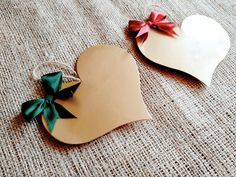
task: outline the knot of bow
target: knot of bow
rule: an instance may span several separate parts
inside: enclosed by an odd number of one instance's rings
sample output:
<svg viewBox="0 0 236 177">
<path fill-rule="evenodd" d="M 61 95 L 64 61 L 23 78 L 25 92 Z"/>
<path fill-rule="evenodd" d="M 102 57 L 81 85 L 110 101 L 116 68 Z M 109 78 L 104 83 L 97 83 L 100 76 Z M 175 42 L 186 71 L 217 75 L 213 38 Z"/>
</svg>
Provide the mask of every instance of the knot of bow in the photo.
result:
<svg viewBox="0 0 236 177">
<path fill-rule="evenodd" d="M 23 103 L 21 107 L 21 112 L 24 118 L 28 121 L 34 120 L 37 117 L 42 114 L 43 114 L 47 123 L 50 132 L 52 132 L 57 119 L 60 118 L 77 118 L 62 106 L 54 101 L 56 99 L 66 99 L 73 96 L 73 94 L 76 90 L 80 84 L 80 82 L 61 90 L 62 84 L 62 72 L 53 72 L 55 73 L 50 73 L 42 76 L 41 78 L 43 86 L 47 94 L 44 98 L 36 99 L 31 100 Z"/>
<path fill-rule="evenodd" d="M 176 33 L 173 28 L 176 26 L 176 23 L 172 22 L 168 22 L 164 21 L 166 18 L 166 14 L 165 14 L 162 12 L 158 12 L 152 11 L 147 21 L 145 22 L 140 21 L 136 20 L 130 20 L 129 23 L 129 30 L 132 32 L 138 32 L 138 35 L 137 33 L 136 38 L 143 36 L 144 37 L 144 41 L 146 40 L 149 32 L 150 32 L 150 28 L 153 28 L 165 33 L 170 36 L 176 35 Z"/>
</svg>

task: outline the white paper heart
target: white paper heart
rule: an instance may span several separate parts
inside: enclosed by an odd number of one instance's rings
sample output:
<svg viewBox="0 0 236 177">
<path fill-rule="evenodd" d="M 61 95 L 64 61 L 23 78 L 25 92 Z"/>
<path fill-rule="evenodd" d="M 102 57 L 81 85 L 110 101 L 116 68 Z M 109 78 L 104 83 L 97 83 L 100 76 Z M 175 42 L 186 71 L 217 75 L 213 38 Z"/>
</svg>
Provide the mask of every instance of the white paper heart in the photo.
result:
<svg viewBox="0 0 236 177">
<path fill-rule="evenodd" d="M 91 141 L 101 136 L 122 125 L 135 121 L 147 119 L 152 119 L 148 112 L 142 98 L 140 87 L 140 80 L 137 66 L 133 57 L 124 50 L 117 47 L 106 45 L 97 45 L 99 46 L 92 47 L 86 50 L 79 58 L 77 62 L 77 71 L 82 81 L 79 87 L 74 94 L 72 98 L 64 101 L 60 100 L 55 101 L 64 106 L 69 111 L 79 118 L 75 119 L 58 119 L 51 135 L 60 141 L 70 144 L 79 144 Z M 47 124 L 44 117 L 41 118 L 45 127 L 48 130 Z M 64 86 L 74 84 L 71 81 L 70 83 L 64 84 Z"/>
<path fill-rule="evenodd" d="M 146 41 L 143 43 L 137 39 L 137 44 L 139 49 L 143 54 L 147 58 L 154 62 L 174 69 L 180 70 L 189 74 L 195 77 L 200 80 L 207 85 L 210 86 L 211 81 L 214 71 L 217 66 L 224 58 L 228 52 L 230 47 L 230 39 L 227 33 L 221 25 L 214 20 L 208 17 L 200 15 L 194 15 L 186 18 L 183 22 L 181 28 L 177 27 L 175 29 L 178 35 L 175 37 L 171 37 L 155 30 L 151 28 L 151 30 Z"/>
</svg>

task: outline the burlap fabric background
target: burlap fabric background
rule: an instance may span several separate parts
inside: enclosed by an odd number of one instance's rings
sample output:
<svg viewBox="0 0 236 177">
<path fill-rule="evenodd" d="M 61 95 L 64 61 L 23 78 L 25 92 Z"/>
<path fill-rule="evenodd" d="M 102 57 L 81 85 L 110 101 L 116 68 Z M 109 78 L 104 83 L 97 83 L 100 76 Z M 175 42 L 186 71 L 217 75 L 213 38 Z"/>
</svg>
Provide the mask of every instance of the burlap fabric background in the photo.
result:
<svg viewBox="0 0 236 177">
<path fill-rule="evenodd" d="M 149 3 L 145 1 L 129 0 L 118 1 L 104 0 L 90 0 L 86 1 L 70 0 L 0 0 L 0 7 L 0 58 L 1 65 L 0 70 L 0 107 L 0 176 L 236 176 L 236 52 L 236 0 L 178 0 L 174 1 L 160 0 L 154 2 L 173 19 L 180 24 L 187 16 L 198 13 L 214 18 L 227 30 L 231 38 L 232 45 L 229 53 L 217 68 L 213 78 L 211 87 L 207 87 L 189 75 L 154 64 L 145 59 L 138 51 L 127 31 L 127 23 L 129 19 L 143 19 L 144 7 Z M 37 64 L 50 59 L 67 63 L 73 67 L 80 54 L 88 47 L 100 43 L 116 45 L 129 51 L 137 61 L 141 79 L 141 89 L 144 100 L 154 120 L 133 123 L 117 129 L 97 140 L 80 146 L 65 145 L 52 138 L 45 130 L 40 120 L 30 123 L 26 123 L 20 114 L 20 106 L 23 101 L 44 95 L 40 83 L 31 79 L 30 75 L 32 70 Z"/>
</svg>

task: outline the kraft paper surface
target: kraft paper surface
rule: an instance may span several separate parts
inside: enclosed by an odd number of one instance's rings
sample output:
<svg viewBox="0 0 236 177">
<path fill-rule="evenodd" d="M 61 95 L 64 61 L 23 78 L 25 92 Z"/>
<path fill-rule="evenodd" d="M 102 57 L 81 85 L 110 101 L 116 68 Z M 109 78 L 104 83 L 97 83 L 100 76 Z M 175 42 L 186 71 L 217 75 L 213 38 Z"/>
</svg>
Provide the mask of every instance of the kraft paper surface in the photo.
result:
<svg viewBox="0 0 236 177">
<path fill-rule="evenodd" d="M 122 125 L 135 121 L 147 119 L 152 119 L 148 112 L 142 98 L 140 87 L 140 80 L 138 70 L 135 61 L 130 54 L 129 54 L 124 50 L 117 47 L 106 45 L 97 45 L 99 46 L 92 47 L 86 50 L 79 58 L 77 62 L 77 72 L 82 80 L 81 84 L 74 94 L 73 98 L 63 101 L 55 100 L 78 118 L 76 119 L 58 119 L 51 135 L 60 141 L 70 144 L 79 144 L 91 141 L 101 136 Z M 74 82 L 64 84 L 64 87 L 74 84 Z M 42 118 L 44 126 L 48 129 L 44 118 Z"/>
</svg>

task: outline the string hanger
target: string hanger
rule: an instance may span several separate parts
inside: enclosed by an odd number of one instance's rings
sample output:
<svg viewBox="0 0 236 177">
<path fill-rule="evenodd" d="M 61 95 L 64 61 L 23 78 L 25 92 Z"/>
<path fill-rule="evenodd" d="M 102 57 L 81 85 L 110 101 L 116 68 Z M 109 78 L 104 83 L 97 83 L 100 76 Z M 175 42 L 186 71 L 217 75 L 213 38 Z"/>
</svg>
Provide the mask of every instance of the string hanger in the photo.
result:
<svg viewBox="0 0 236 177">
<path fill-rule="evenodd" d="M 168 10 L 163 8 L 162 6 L 158 5 L 153 3 L 147 2 L 147 5 L 145 6 L 143 11 L 142 12 L 142 16 L 148 18 L 148 15 L 149 17 L 151 11 L 163 12 L 167 15 L 169 20 L 174 21 L 174 20 L 168 12 Z"/>
<path fill-rule="evenodd" d="M 71 79 L 81 82 L 81 80 L 76 71 L 71 67 L 65 63 L 56 61 L 49 60 L 51 61 L 46 61 L 39 64 L 34 68 L 32 72 L 32 76 L 34 80 L 40 80 L 41 78 L 42 77 L 37 74 L 37 70 L 41 68 L 39 67 L 45 66 L 43 65 L 47 65 L 49 66 L 51 65 L 54 66 L 52 65 L 57 66 L 61 66 L 63 67 L 72 73 L 73 73 L 74 76 L 70 75 L 67 75 L 62 71 L 63 74 L 62 77 L 65 78 Z M 76 76 L 78 76 L 76 77 L 75 76 Z"/>
</svg>

